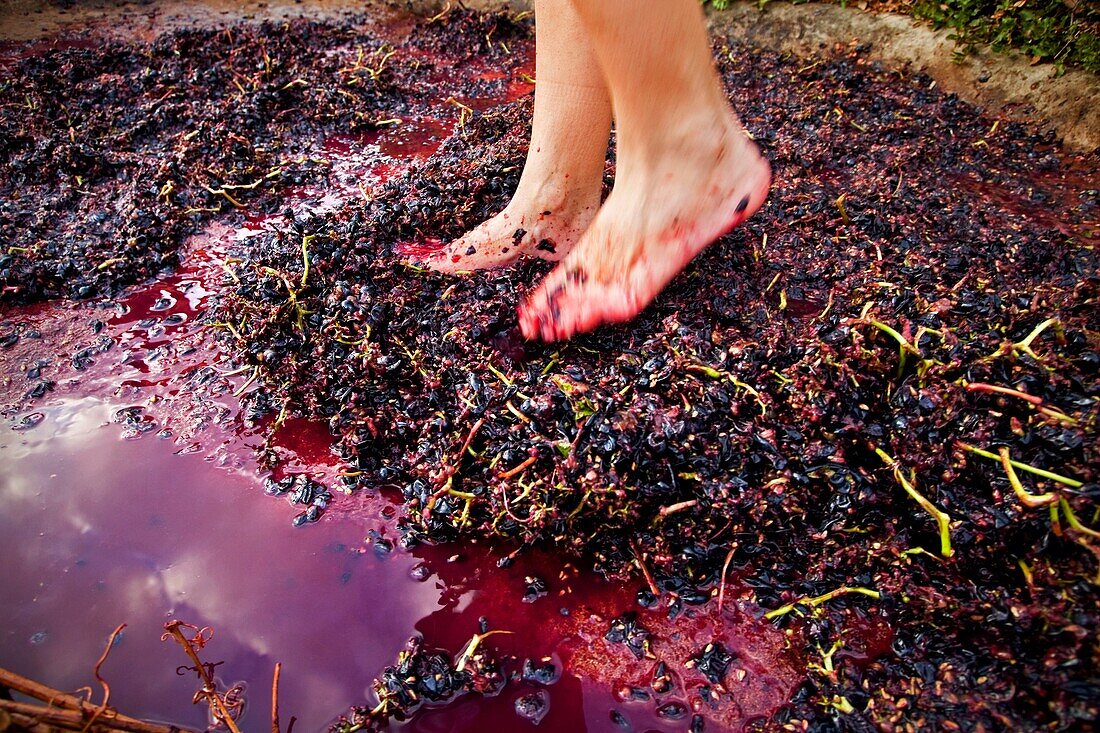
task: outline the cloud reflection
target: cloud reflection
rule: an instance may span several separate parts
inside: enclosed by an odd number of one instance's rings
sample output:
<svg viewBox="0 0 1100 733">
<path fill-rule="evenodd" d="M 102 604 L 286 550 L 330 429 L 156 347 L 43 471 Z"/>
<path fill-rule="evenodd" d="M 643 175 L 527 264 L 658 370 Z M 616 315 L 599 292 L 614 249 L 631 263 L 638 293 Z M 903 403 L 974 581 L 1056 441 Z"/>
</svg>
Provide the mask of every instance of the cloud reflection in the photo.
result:
<svg viewBox="0 0 1100 733">
<path fill-rule="evenodd" d="M 416 559 L 398 552 L 382 562 L 371 552 L 359 553 L 365 531 L 361 523 L 334 520 L 295 530 L 286 505 L 261 495 L 256 478 L 217 469 L 197 455 L 176 456 L 172 444 L 149 435 L 139 440 L 123 440 L 110 419 L 115 406 L 95 398 L 59 401 L 46 409 L 46 421 L 30 431 L 0 430 L 0 587 L 0 613 L 5 622 L 0 638 L 0 664 L 67 690 L 92 682 L 91 668 L 112 628 L 124 620 L 130 627 L 103 669 L 112 685 L 112 702 L 129 713 L 196 726 L 205 725 L 201 712 L 191 706 L 194 681 L 174 675 L 183 652 L 159 641 L 162 624 L 171 617 L 217 629 L 205 653 L 210 661 L 225 660 L 219 671 L 227 680 L 245 679 L 254 691 L 254 714 L 263 717 L 274 661 L 284 662 L 281 706 L 301 719 L 303 730 L 315 729 L 362 697 L 365 684 L 391 659 L 413 631 L 416 620 L 439 608 L 439 593 L 430 583 L 413 583 L 407 576 Z M 32 634 L 46 632 L 43 643 L 31 644 Z"/>
</svg>

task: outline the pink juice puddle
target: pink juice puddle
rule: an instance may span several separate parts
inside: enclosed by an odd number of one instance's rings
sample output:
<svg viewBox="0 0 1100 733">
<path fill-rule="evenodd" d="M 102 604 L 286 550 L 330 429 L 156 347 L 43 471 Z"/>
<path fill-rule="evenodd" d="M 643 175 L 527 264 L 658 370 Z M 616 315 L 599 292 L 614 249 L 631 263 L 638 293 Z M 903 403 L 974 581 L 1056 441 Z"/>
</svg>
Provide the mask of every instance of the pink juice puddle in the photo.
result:
<svg viewBox="0 0 1100 733">
<path fill-rule="evenodd" d="M 438 253 L 445 247 L 447 243 L 441 239 L 431 238 L 424 238 L 419 240 L 399 243 L 394 246 L 394 252 L 399 255 L 418 260 L 424 260 Z"/>
<path fill-rule="evenodd" d="M 1052 228 L 1088 247 L 1100 246 L 1100 218 L 1093 216 L 1078 222 L 1068 221 L 1059 213 L 1079 207 L 1079 197 L 1085 192 L 1095 189 L 1095 177 L 1079 173 L 1081 162 L 1074 157 L 1067 161 L 1066 168 L 1056 174 L 1037 172 L 1027 179 L 1015 181 L 1013 185 L 1009 186 L 980 179 L 973 175 L 958 174 L 952 177 L 952 182 L 961 189 L 974 194 L 997 207 L 1005 217 L 1018 221 L 1023 226 L 1033 226 L 1034 221 L 1042 226 Z M 1035 193 L 1038 199 L 1029 198 Z"/>
<path fill-rule="evenodd" d="M 389 127 L 379 140 L 379 151 L 393 159 L 414 160 L 422 160 L 430 157 L 453 131 L 453 124 L 444 120 L 430 117 L 417 117 L 403 120 L 400 124 Z"/>
<path fill-rule="evenodd" d="M 291 416 L 275 433 L 269 445 L 279 457 L 278 474 L 304 473 L 330 490 L 335 497 L 317 523 L 295 528 L 290 521 L 303 508 L 265 495 L 257 454 L 270 427 L 271 416 L 254 423 L 243 413 L 239 395 L 262 387 L 230 361 L 201 319 L 213 295 L 234 284 L 225 270 L 241 239 L 286 224 L 280 214 L 250 219 L 241 230 L 216 223 L 184 244 L 179 271 L 133 289 L 122 298 L 94 303 L 53 302 L 0 313 L 0 332 L 19 331 L 18 342 L 0 352 L 0 586 L 0 665 L 64 691 L 96 684 L 91 670 L 113 628 L 128 624 L 101 671 L 111 686 L 111 704 L 123 713 L 202 730 L 208 723 L 204 709 L 191 703 L 198 681 L 175 670 L 188 662 L 176 644 L 159 641 L 165 623 L 173 618 L 215 630 L 202 654 L 226 686 L 244 682 L 248 703 L 241 726 L 254 731 L 268 724 L 272 667 L 282 662 L 281 717 L 298 716 L 298 731 L 320 731 L 351 705 L 375 706 L 369 686 L 414 634 L 457 657 L 484 620 L 490 629 L 512 632 L 485 639 L 512 679 L 497 697 L 465 696 L 441 707 L 426 707 L 396 728 L 417 731 L 522 730 L 531 725 L 514 711 L 519 696 L 543 691 L 550 706 L 539 727 L 543 731 L 685 731 L 696 711 L 706 717 L 706 731 L 734 730 L 782 705 L 800 677 L 784 633 L 759 619 L 748 590 L 730 583 L 722 614 L 713 600 L 668 619 L 668 594 L 657 609 L 645 610 L 634 601 L 638 585 L 605 583 L 558 554 L 530 550 L 506 568 L 496 565 L 507 551 L 477 540 L 405 551 L 397 544 L 399 507 L 375 490 L 341 493 L 343 466 L 325 425 Z M 354 198 L 433 152 L 444 132 L 429 125 L 421 128 L 394 126 L 367 138 L 329 141 L 324 150 L 338 169 L 331 190 L 299 192 L 292 206 L 317 209 Z M 720 691 L 683 663 L 714 640 L 729 648 L 735 659 Z M 641 658 L 604 638 L 612 620 L 630 610 L 650 632 L 652 655 Z M 560 678 L 550 684 L 520 679 L 524 660 L 552 662 Z M 650 684 L 659 659 L 667 663 L 675 682 L 668 692 L 654 693 Z M 547 594 L 524 600 L 529 575 L 545 581 Z"/>
</svg>

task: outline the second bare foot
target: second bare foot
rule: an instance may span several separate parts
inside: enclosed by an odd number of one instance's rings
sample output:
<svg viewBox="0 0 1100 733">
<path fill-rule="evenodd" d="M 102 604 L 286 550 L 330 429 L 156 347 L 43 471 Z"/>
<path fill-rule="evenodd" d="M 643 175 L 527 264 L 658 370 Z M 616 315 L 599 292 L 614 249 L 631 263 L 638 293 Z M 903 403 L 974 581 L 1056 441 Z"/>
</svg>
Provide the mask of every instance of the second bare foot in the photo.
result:
<svg viewBox="0 0 1100 733">
<path fill-rule="evenodd" d="M 556 261 L 568 254 L 595 217 L 599 204 L 599 190 L 592 192 L 551 195 L 526 196 L 519 193 L 504 210 L 427 258 L 425 264 L 432 269 L 443 272 L 452 272 L 495 268 L 509 265 L 522 255 Z"/>
<path fill-rule="evenodd" d="M 764 203 L 771 181 L 770 167 L 731 115 L 724 132 L 715 136 L 711 128 L 680 135 L 670 134 L 667 148 L 617 180 L 614 190 L 579 243 L 520 308 L 519 321 L 524 337 L 549 341 L 561 340 L 604 324 L 631 320 L 704 248 L 752 215 Z"/>
</svg>

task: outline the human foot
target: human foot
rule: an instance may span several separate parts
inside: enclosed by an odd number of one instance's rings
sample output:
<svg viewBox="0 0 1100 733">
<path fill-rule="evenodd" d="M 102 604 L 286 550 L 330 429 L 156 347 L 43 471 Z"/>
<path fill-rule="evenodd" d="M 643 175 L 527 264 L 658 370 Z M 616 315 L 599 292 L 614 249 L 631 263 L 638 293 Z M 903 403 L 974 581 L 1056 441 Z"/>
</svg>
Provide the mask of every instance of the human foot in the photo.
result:
<svg viewBox="0 0 1100 733">
<path fill-rule="evenodd" d="M 525 195 L 520 191 L 503 211 L 428 257 L 424 262 L 429 268 L 443 272 L 485 269 L 507 266 L 523 255 L 556 261 L 564 257 L 573 247 L 593 220 L 599 207 L 599 180 L 587 191 L 576 191 L 566 195 Z"/>
<path fill-rule="evenodd" d="M 678 136 L 670 133 L 671 143 L 643 164 L 622 172 L 611 195 L 572 251 L 519 309 L 519 323 L 526 339 L 561 340 L 604 324 L 630 320 L 648 305 L 674 276 L 707 246 L 755 213 L 764 202 L 771 180 L 770 167 L 736 121 L 731 119 L 718 139 L 703 131 Z"/>
<path fill-rule="evenodd" d="M 446 272 L 507 266 L 523 254 L 557 261 L 572 249 L 594 218 L 599 207 L 612 112 L 610 97 L 595 54 L 572 0 L 535 0 L 536 26 L 536 85 L 530 145 L 517 191 L 506 209 L 428 258 L 427 265 L 433 269 Z"/>
</svg>

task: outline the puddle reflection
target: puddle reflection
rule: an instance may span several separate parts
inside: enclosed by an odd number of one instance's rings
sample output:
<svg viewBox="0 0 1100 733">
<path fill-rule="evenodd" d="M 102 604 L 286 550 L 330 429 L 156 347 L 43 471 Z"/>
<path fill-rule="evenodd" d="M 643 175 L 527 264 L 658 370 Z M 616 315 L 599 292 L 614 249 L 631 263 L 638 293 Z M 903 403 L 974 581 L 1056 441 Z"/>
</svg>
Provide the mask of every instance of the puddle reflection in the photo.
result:
<svg viewBox="0 0 1100 733">
<path fill-rule="evenodd" d="M 217 630 L 204 655 L 207 661 L 225 660 L 219 670 L 228 682 L 247 681 L 257 716 L 265 714 L 273 664 L 283 662 L 281 707 L 300 718 L 301 730 L 317 730 L 352 702 L 364 699 L 364 687 L 414 631 L 413 622 L 439 608 L 439 591 L 431 584 L 413 582 L 408 575 L 418 559 L 400 552 L 381 560 L 363 547 L 364 524 L 344 519 L 297 531 L 286 520 L 286 507 L 263 496 L 255 477 L 214 467 L 197 456 L 174 456 L 171 443 L 151 436 L 135 441 L 123 440 L 110 419 L 115 408 L 96 398 L 64 400 L 43 410 L 47 418 L 32 431 L 0 430 L 0 554 L 4 559 L 0 617 L 6 619 L 0 637 L 0 665 L 68 691 L 93 682 L 92 667 L 113 627 L 124 621 L 129 626 L 102 670 L 112 686 L 112 703 L 128 713 L 202 728 L 203 712 L 190 704 L 195 680 L 174 673 L 184 656 L 174 644 L 159 642 L 162 625 L 172 617 Z"/>
</svg>

